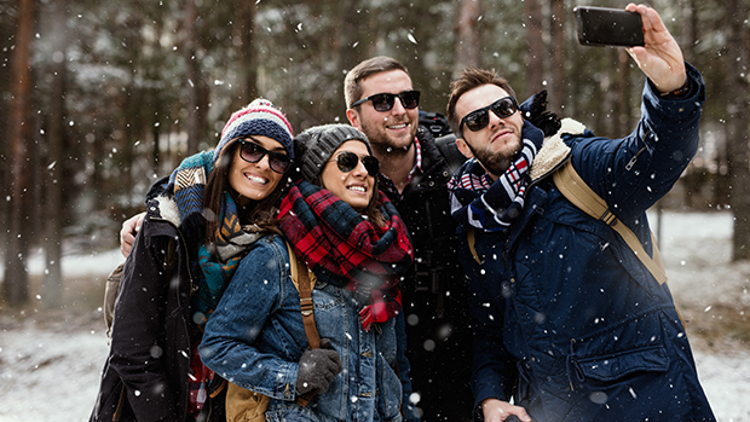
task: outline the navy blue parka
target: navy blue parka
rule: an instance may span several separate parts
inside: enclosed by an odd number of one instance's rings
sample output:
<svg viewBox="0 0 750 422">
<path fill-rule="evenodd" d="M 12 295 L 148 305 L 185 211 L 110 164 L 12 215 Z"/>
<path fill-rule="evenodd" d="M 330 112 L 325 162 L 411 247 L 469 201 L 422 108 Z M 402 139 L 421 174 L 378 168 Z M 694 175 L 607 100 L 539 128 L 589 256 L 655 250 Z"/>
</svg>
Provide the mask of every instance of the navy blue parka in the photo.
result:
<svg viewBox="0 0 750 422">
<path fill-rule="evenodd" d="M 547 173 L 533 181 L 528 191 L 524 212 L 505 233 L 475 232 L 476 260 L 469 248 L 467 232 L 459 233 L 461 263 L 469 278 L 470 308 L 474 322 L 472 390 L 475 396 L 475 419 L 482 419 L 481 402 L 491 397 L 525 406 L 534 421 L 706 421 L 715 419 L 698 380 L 691 350 L 667 285 L 658 283 L 614 230 L 599 220 L 591 218 L 567 200 L 553 184 L 551 173 L 568 159 L 587 184 L 606 201 L 617 217 L 635 232 L 648 254 L 653 253 L 646 210 L 670 190 L 697 151 L 699 140 L 699 119 L 705 95 L 701 74 L 687 64 L 691 92 L 684 98 L 664 98 L 648 81 L 643 92 L 641 120 L 634 132 L 622 139 L 605 139 L 586 131 L 575 135 L 561 132 L 563 142 L 571 149 Z"/>
</svg>

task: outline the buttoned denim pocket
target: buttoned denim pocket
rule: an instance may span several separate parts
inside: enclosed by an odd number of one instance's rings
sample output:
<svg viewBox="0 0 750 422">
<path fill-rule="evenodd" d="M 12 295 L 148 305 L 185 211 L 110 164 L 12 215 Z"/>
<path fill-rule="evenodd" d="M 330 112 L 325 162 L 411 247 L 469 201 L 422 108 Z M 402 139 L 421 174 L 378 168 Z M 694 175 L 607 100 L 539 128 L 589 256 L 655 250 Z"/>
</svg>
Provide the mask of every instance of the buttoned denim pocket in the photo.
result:
<svg viewBox="0 0 750 422">
<path fill-rule="evenodd" d="M 314 304 L 315 310 L 321 309 L 322 310 L 327 310 L 341 305 L 344 301 L 344 296 L 341 289 L 327 283 L 322 283 L 318 282 L 315 286 L 313 293 Z"/>
</svg>

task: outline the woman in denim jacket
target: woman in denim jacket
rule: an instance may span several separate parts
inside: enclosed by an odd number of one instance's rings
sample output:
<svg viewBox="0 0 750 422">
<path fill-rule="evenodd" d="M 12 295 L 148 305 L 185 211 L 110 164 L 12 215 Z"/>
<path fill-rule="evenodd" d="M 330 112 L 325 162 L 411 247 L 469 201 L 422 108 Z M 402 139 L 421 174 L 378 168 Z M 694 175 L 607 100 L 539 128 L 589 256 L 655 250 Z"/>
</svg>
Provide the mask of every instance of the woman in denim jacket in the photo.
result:
<svg viewBox="0 0 750 422">
<path fill-rule="evenodd" d="M 250 245 L 269 231 L 279 232 L 276 216 L 277 205 L 284 193 L 287 170 L 291 167 L 294 152 L 291 126 L 283 114 L 266 100 L 258 99 L 233 114 L 227 123 L 215 150 L 201 153 L 185 159 L 171 176 L 167 186 L 156 185 L 153 191 L 162 191 L 148 201 L 146 215 L 124 267 L 114 313 L 110 352 L 103 370 L 100 389 L 90 421 L 223 421 L 223 403 L 217 395 L 208 400 L 206 392 L 218 383 L 210 383 L 212 375 L 202 364 L 196 350 L 201 338 L 201 326 L 217 304 L 225 286 Z"/>
<path fill-rule="evenodd" d="M 314 318 L 323 348 L 309 349 L 300 309 L 300 296 L 290 276 L 289 253 L 285 240 L 278 236 L 268 236 L 256 244 L 240 265 L 222 300 L 209 321 L 200 352 L 206 365 L 237 386 L 271 397 L 266 416 L 267 421 L 401 421 L 402 388 L 396 365 L 395 315 L 401 310 L 401 296 L 398 286 L 399 276 L 413 261 L 413 250 L 403 223 L 391 203 L 378 191 L 376 177 L 379 165 L 365 136 L 354 128 L 344 125 L 327 125 L 309 129 L 295 138 L 300 174 L 281 204 L 279 221 L 297 259 L 306 263 L 313 283 Z M 305 408 L 297 404 L 297 396 L 313 391 L 317 394 Z"/>
</svg>

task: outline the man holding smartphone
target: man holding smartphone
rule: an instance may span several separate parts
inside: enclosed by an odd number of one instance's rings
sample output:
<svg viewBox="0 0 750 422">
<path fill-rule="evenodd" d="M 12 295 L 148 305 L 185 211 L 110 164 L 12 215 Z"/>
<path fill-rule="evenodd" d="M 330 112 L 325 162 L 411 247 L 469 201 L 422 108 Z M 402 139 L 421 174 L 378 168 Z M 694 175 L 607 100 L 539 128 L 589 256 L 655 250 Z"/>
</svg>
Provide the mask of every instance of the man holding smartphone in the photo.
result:
<svg viewBox="0 0 750 422">
<path fill-rule="evenodd" d="M 455 175 L 451 186 L 453 214 L 461 226 L 459 256 L 469 281 L 469 297 L 475 333 L 472 386 L 477 420 L 494 422 L 518 418 L 523 421 L 711 421 L 716 420 L 699 382 L 690 347 L 666 283 L 633 252 L 638 245 L 650 258 L 655 252 L 645 211 L 670 190 L 697 150 L 699 139 L 698 122 L 705 93 L 701 74 L 685 62 L 680 48 L 653 8 L 630 3 L 625 10 L 640 14 L 645 44 L 627 50 L 648 79 L 643 92 L 641 120 L 634 132 L 621 139 L 601 139 L 571 119 L 562 119 L 560 132 L 539 142 L 538 130 L 525 121 L 509 83 L 492 72 L 469 68 L 453 83 L 447 112 L 460 150 L 471 159 Z M 557 179 L 568 162 L 610 211 L 598 220 L 566 197 L 566 184 Z M 634 233 L 636 246 L 626 242 L 613 228 L 620 224 Z"/>
</svg>

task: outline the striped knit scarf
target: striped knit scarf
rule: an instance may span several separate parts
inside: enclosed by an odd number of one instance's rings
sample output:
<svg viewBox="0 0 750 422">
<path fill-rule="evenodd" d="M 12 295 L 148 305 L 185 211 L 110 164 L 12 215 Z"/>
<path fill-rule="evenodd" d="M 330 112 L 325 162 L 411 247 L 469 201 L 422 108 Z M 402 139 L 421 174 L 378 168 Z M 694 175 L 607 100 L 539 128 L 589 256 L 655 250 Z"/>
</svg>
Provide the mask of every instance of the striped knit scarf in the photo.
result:
<svg viewBox="0 0 750 422">
<path fill-rule="evenodd" d="M 250 246 L 263 235 L 257 226 L 241 226 L 236 205 L 230 194 L 225 192 L 219 215 L 213 216 L 219 220 L 216 231 L 216 244 L 205 245 L 205 229 L 203 205 L 203 198 L 207 176 L 213 169 L 213 150 L 196 154 L 185 159 L 171 175 L 167 191 L 172 192 L 180 214 L 180 228 L 188 248 L 195 292 L 191 298 L 191 307 L 194 320 L 200 327 L 204 326 L 208 318 L 216 307 L 225 289 L 242 259 L 246 254 Z"/>
<path fill-rule="evenodd" d="M 414 252 L 404 224 L 393 205 L 384 195 L 380 195 L 380 207 L 387 220 L 386 225 L 381 228 L 370 222 L 350 206 L 327 190 L 301 180 L 291 187 L 280 208 L 280 226 L 292 244 L 296 255 L 317 275 L 333 285 L 353 291 L 362 306 L 359 313 L 363 328 L 367 331 L 374 322 L 384 322 L 398 313 L 401 308 L 401 294 L 398 285 L 400 275 L 413 263 Z"/>
<path fill-rule="evenodd" d="M 523 147 L 517 158 L 501 176 L 494 182 L 476 159 L 467 160 L 454 175 L 448 183 L 451 205 L 451 215 L 465 228 L 473 227 L 488 231 L 504 231 L 521 213 L 525 203 L 526 190 L 530 180 L 529 173 L 532 163 L 543 142 L 544 133 L 525 120 L 522 131 Z"/>
</svg>

